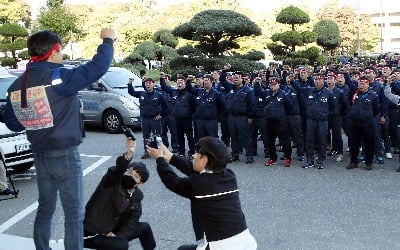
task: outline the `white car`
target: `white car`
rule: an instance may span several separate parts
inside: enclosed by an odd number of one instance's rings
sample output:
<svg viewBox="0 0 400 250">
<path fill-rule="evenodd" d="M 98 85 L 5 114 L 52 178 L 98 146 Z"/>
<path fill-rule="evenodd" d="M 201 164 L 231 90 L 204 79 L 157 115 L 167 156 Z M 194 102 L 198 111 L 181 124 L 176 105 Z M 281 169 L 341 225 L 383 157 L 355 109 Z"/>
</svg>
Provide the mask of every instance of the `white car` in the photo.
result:
<svg viewBox="0 0 400 250">
<path fill-rule="evenodd" d="M 29 141 L 27 139 L 25 131 L 18 132 L 14 132 L 8 129 L 4 123 L 0 123 L 0 156 L 6 167 L 15 171 L 25 171 L 29 169 L 33 166 L 33 157 Z M 4 105 L 6 101 L 8 87 L 13 83 L 16 78 L 16 76 L 9 74 L 5 69 L 0 67 L 0 105 Z"/>
</svg>

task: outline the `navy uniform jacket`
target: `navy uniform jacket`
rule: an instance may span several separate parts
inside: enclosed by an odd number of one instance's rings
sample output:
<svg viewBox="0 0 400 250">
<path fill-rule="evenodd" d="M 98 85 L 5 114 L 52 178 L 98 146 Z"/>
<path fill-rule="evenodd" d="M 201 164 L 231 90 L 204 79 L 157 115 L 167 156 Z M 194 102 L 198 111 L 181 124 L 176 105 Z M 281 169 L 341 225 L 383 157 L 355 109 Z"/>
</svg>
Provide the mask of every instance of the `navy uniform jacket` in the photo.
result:
<svg viewBox="0 0 400 250">
<path fill-rule="evenodd" d="M 185 87 L 197 98 L 195 98 L 196 102 L 196 109 L 195 116 L 197 119 L 210 120 L 218 120 L 219 114 L 223 111 L 224 107 L 224 100 L 222 96 L 218 91 L 212 88 L 208 91 L 204 88 L 193 88 L 191 84 L 189 84 Z"/>
<path fill-rule="evenodd" d="M 330 117 L 334 117 L 344 115 L 349 111 L 349 105 L 348 98 L 341 89 L 335 87 L 331 90 L 330 90 L 335 97 L 336 101 L 336 104 L 334 108 L 330 113 Z"/>
<path fill-rule="evenodd" d="M 225 100 L 225 106 L 229 114 L 239 116 L 246 116 L 249 118 L 253 118 L 255 114 L 255 105 L 254 92 L 252 88 L 248 86 L 242 86 L 238 88 L 234 84 L 229 82 L 225 80 L 224 82 L 221 76 L 220 81 L 224 88 L 230 91 Z M 221 75 L 225 74 L 226 77 L 226 72 L 222 72 Z"/>
<path fill-rule="evenodd" d="M 293 86 L 297 91 L 301 93 L 307 98 L 306 101 L 307 108 L 306 110 L 307 118 L 309 119 L 323 121 L 327 121 L 329 117 L 331 111 L 333 111 L 335 107 L 337 101 L 334 95 L 325 87 L 322 87 L 319 91 L 314 87 L 298 87 L 297 83 L 293 82 Z"/>
<path fill-rule="evenodd" d="M 280 89 L 275 92 L 268 90 L 262 90 L 260 86 L 257 83 L 254 87 L 256 97 L 257 96 L 265 99 L 266 103 L 264 110 L 266 119 L 271 120 L 284 120 L 285 116 L 289 113 L 289 111 L 293 109 L 293 104 L 291 99 L 289 95 Z"/>
<path fill-rule="evenodd" d="M 368 92 L 362 93 L 358 93 L 354 98 L 354 103 L 352 103 L 350 110 L 349 117 L 353 120 L 361 121 L 372 120 L 376 115 L 380 114 L 380 109 L 379 105 L 378 96 L 374 91 L 370 90 L 366 91 Z"/>
<path fill-rule="evenodd" d="M 29 63 L 27 66 L 28 75 L 27 80 L 28 86 L 27 90 L 28 108 L 22 108 L 19 91 L 22 89 L 23 75 L 16 79 L 14 83 L 9 87 L 7 99 L 3 116 L 3 120 L 9 129 L 15 131 L 21 131 L 26 129 L 27 137 L 31 144 L 33 152 L 68 148 L 72 146 L 77 146 L 82 142 L 83 128 L 82 114 L 80 112 L 80 102 L 78 96 L 78 91 L 86 87 L 97 80 L 106 73 L 111 63 L 113 56 L 113 39 L 107 38 L 98 46 L 97 53 L 92 60 L 87 63 L 74 68 L 63 68 L 61 64 L 44 61 Z"/>
<path fill-rule="evenodd" d="M 287 115 L 300 115 L 301 106 L 302 107 L 306 106 L 302 95 L 299 95 L 295 89 L 287 85 L 281 85 L 280 87 L 290 96 L 292 103 L 292 107 L 291 109 L 287 111 Z"/>
<path fill-rule="evenodd" d="M 172 115 L 176 118 L 191 118 L 195 109 L 195 101 L 194 97 L 186 88 L 182 90 L 174 89 L 166 84 L 165 79 L 160 79 L 160 83 L 162 90 L 171 95 L 174 100 L 175 98 L 175 105 L 173 110 L 172 111 Z"/>
<path fill-rule="evenodd" d="M 165 117 L 168 113 L 168 105 L 163 95 L 159 92 L 154 89 L 154 90 L 150 92 L 148 91 L 136 91 L 132 85 L 133 84 L 128 84 L 128 93 L 133 96 L 137 98 L 139 98 L 140 108 L 140 115 L 145 118 L 153 118 L 157 116 L 158 115 L 162 115 L 160 116 Z"/>
</svg>

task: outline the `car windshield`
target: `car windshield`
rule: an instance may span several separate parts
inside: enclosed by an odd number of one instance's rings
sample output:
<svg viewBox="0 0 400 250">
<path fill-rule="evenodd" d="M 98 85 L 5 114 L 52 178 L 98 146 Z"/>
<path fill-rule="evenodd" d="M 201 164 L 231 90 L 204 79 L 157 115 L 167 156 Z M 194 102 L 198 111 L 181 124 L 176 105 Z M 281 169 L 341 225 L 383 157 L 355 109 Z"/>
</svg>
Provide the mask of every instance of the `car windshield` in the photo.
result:
<svg viewBox="0 0 400 250">
<path fill-rule="evenodd" d="M 112 88 L 127 88 L 127 84 L 129 80 L 129 78 L 133 78 L 135 77 L 134 73 L 133 73 L 128 70 L 124 69 L 119 69 L 121 70 L 113 70 L 109 71 L 103 76 L 103 80 Z"/>
<path fill-rule="evenodd" d="M 7 96 L 7 91 L 10 85 L 15 81 L 16 77 L 12 76 L 8 77 L 0 77 L 0 101 L 5 101 Z"/>
</svg>

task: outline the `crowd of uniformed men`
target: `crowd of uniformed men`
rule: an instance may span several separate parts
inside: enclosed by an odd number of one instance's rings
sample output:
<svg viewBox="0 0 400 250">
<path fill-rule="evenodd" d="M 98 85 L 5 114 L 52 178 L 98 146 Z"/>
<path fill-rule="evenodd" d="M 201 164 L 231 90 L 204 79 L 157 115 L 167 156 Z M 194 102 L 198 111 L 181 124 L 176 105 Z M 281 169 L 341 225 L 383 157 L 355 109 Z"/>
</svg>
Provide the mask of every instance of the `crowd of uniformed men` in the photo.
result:
<svg viewBox="0 0 400 250">
<path fill-rule="evenodd" d="M 194 146 L 198 139 L 205 136 L 219 137 L 219 126 L 222 140 L 231 148 L 231 162 L 239 161 L 239 156 L 244 151 L 247 165 L 254 162 L 253 157 L 257 155 L 257 141 L 262 141 L 264 155 L 266 159 L 266 166 L 277 164 L 278 160 L 282 160 L 285 167 L 290 167 L 292 162 L 292 148 L 296 148 L 296 159 L 304 163 L 303 168 L 316 167 L 323 170 L 326 156 L 335 156 L 337 162 L 343 162 L 344 143 L 343 139 L 347 140 L 350 159 L 346 169 L 357 168 L 359 163 L 364 162 L 366 170 L 371 170 L 374 162 L 384 165 L 384 157 L 392 159 L 392 149 L 398 154 L 400 143 L 400 111 L 397 99 L 400 94 L 400 72 L 398 55 L 385 56 L 379 62 L 371 63 L 363 62 L 356 58 L 345 59 L 338 64 L 329 63 L 324 67 L 315 66 L 314 68 L 300 67 L 291 68 L 286 65 L 271 64 L 266 70 L 256 70 L 250 73 L 231 72 L 231 64 L 225 64 L 222 70 L 216 70 L 208 74 L 200 73 L 195 76 L 177 76 L 176 87 L 170 85 L 168 76 L 161 71 L 159 87 L 152 78 L 143 77 L 144 91 L 135 90 L 130 81 L 128 89 L 130 94 L 139 98 L 144 142 L 146 146 L 152 139 L 152 135 L 159 135 L 166 146 L 172 148 L 173 152 L 190 158 L 194 153 Z M 278 159 L 276 144 L 284 155 Z M 145 149 L 143 160 L 148 157 Z"/>
</svg>

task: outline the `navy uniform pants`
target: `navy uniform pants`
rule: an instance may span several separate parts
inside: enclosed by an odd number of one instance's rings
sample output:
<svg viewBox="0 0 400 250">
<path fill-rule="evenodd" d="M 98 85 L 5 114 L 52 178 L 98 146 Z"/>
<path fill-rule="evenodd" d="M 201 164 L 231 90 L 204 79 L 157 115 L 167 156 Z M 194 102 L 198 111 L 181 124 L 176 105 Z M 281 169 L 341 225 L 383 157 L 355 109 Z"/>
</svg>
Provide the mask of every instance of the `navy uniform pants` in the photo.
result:
<svg viewBox="0 0 400 250">
<path fill-rule="evenodd" d="M 286 117 L 288 130 L 295 143 L 297 147 L 297 156 L 304 156 L 305 148 L 304 143 L 304 139 L 301 122 L 302 122 L 300 115 L 289 115 L 287 116 Z"/>
<path fill-rule="evenodd" d="M 167 147 L 169 147 L 168 131 L 170 132 L 171 142 L 171 146 L 173 150 L 178 150 L 179 146 L 177 136 L 177 132 L 176 121 L 174 117 L 170 114 L 169 114 L 162 118 L 162 138 L 163 144 Z"/>
<path fill-rule="evenodd" d="M 327 135 L 328 129 L 328 121 L 324 121 L 309 119 L 307 119 L 306 141 L 307 149 L 307 162 L 313 165 L 314 161 L 314 152 L 316 152 L 318 157 L 317 165 L 323 165 L 326 158 Z"/>
<path fill-rule="evenodd" d="M 343 142 L 341 130 L 342 125 L 341 116 L 337 116 L 333 117 L 329 117 L 328 124 L 328 141 L 331 141 L 332 149 L 332 150 L 336 151 L 340 154 L 343 154 Z"/>
<path fill-rule="evenodd" d="M 185 146 L 185 134 L 187 139 L 189 149 L 188 156 L 195 154 L 194 150 L 194 146 L 195 144 L 193 134 L 193 130 L 192 117 L 184 117 L 182 118 L 175 118 L 176 120 L 177 129 L 177 133 L 179 148 L 179 154 L 184 155 L 186 151 Z"/>
<path fill-rule="evenodd" d="M 228 148 L 230 145 L 231 138 L 230 136 L 228 122 L 228 117 L 229 117 L 228 113 L 223 112 L 220 116 L 220 120 L 221 134 L 221 139 L 225 144 Z"/>
<path fill-rule="evenodd" d="M 229 128 L 229 132 L 231 136 L 231 142 L 232 156 L 238 156 L 239 152 L 241 151 L 242 145 L 244 145 L 246 152 L 246 156 L 253 156 L 252 149 L 251 131 L 251 127 L 248 123 L 248 119 L 247 116 L 243 116 L 229 115 L 228 120 Z"/>
<path fill-rule="evenodd" d="M 288 132 L 287 127 L 284 120 L 268 120 L 267 118 L 266 123 L 266 132 L 269 144 L 268 146 L 270 159 L 276 161 L 278 157 L 276 152 L 276 148 L 275 144 L 276 138 L 279 138 L 279 141 L 282 146 L 284 153 L 284 158 L 287 159 L 291 159 L 291 149 L 289 133 Z"/>
<path fill-rule="evenodd" d="M 351 121 L 349 138 L 350 148 L 350 161 L 353 163 L 358 163 L 357 158 L 359 153 L 359 149 L 361 145 L 361 142 L 363 142 L 365 151 L 365 163 L 372 163 L 373 155 L 374 157 L 375 141 L 374 143 L 375 138 L 374 131 L 375 133 L 374 126 L 374 122 L 371 118 L 370 120 L 364 120 L 360 121 L 354 120 Z"/>
<path fill-rule="evenodd" d="M 201 137 L 209 136 L 213 137 L 218 138 L 218 120 L 216 119 L 207 120 L 203 119 L 197 119 L 197 131 L 198 139 L 203 138 Z"/>
<path fill-rule="evenodd" d="M 265 117 L 255 117 L 251 126 L 252 146 L 253 155 L 257 155 L 257 144 L 258 132 L 260 133 L 264 148 L 263 151 L 265 156 L 269 156 L 268 143 L 268 141 L 266 133 L 266 121 Z"/>
<path fill-rule="evenodd" d="M 151 135 L 151 134 L 161 136 L 162 133 L 161 128 L 161 120 L 156 120 L 152 118 L 146 118 L 142 117 L 142 126 L 143 140 L 147 140 L 150 139 Z"/>
</svg>

